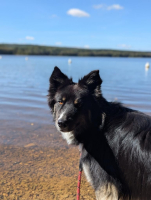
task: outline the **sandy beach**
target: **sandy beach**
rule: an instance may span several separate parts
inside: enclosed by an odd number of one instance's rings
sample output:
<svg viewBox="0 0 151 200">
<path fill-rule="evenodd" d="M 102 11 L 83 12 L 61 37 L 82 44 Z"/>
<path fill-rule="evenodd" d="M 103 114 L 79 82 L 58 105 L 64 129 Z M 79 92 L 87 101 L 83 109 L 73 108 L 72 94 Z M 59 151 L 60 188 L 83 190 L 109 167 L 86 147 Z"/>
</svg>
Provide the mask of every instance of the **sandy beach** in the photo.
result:
<svg viewBox="0 0 151 200">
<path fill-rule="evenodd" d="M 32 199 L 43 200 L 65 200 L 63 199 L 76 200 L 76 191 L 78 171 L 79 153 L 77 147 L 68 147 L 66 143 L 62 138 L 53 125 L 40 125 L 37 123 L 22 122 L 18 120 L 17 122 L 13 121 L 5 120 L 1 120 L 1 124 L 0 149 L 1 160 L 0 161 L 0 199 L 15 200 L 21 199 L 22 200 L 28 200 Z M 86 181 L 83 173 L 82 179 L 81 190 L 81 199 L 85 199 L 90 200 L 94 199 L 94 191 Z M 20 123 L 20 128 L 16 123 Z M 5 131 L 5 135 L 1 134 Z"/>
</svg>

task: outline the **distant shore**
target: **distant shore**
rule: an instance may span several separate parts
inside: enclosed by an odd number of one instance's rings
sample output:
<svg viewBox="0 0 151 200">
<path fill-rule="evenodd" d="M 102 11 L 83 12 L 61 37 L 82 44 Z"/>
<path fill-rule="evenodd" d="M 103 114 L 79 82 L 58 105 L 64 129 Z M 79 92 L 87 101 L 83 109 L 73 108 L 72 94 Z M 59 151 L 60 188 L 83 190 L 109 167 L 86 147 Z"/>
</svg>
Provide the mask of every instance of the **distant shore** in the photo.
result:
<svg viewBox="0 0 151 200">
<path fill-rule="evenodd" d="M 151 52 L 133 51 L 129 51 L 105 49 L 88 49 L 76 48 L 60 47 L 44 46 L 38 45 L 34 45 L 14 44 L 0 44 L 0 55 L 42 55 L 65 56 L 79 56 L 104 57 L 151 57 Z"/>
</svg>

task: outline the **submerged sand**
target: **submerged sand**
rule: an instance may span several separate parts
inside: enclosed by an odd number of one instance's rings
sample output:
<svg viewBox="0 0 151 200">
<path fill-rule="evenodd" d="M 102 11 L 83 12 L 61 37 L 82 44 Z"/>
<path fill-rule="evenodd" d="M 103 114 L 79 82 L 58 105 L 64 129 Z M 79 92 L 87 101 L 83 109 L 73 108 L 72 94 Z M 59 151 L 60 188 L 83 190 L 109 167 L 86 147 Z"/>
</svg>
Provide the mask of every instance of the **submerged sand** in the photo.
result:
<svg viewBox="0 0 151 200">
<path fill-rule="evenodd" d="M 72 200 L 76 200 L 76 191 L 78 172 L 79 152 L 76 147 L 68 147 L 66 143 L 62 138 L 53 125 L 40 125 L 35 123 L 31 123 L 18 121 L 19 125 L 15 125 L 15 121 L 10 122 L 3 120 L 0 124 L 1 125 L 0 144 L 0 199 L 15 200 L 28 200 L 32 199 L 39 200 L 66 200 L 64 199 Z M 87 182 L 83 173 L 82 179 L 81 190 L 81 200 L 91 200 L 95 199 L 94 192 L 91 186 Z"/>
</svg>

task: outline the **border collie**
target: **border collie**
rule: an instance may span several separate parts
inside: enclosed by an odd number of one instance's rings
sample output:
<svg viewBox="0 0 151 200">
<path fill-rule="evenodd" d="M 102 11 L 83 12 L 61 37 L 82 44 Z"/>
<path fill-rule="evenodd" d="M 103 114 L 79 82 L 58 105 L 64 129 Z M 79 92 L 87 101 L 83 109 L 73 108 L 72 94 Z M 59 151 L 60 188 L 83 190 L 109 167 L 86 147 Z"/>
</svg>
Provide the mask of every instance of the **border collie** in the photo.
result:
<svg viewBox="0 0 151 200">
<path fill-rule="evenodd" d="M 99 75 L 99 69 L 91 72 L 75 83 L 60 71 L 59 67 L 55 67 L 50 78 L 50 84 L 48 96 L 48 103 L 52 111 L 56 127 L 61 133 L 64 139 L 66 139 L 68 144 L 78 145 L 82 144 L 82 155 L 80 161 L 87 179 L 94 188 L 97 200 L 151 200 L 151 116 L 148 116 L 140 112 L 123 106 L 119 103 L 109 102 L 102 96 L 101 88 L 102 80 Z"/>
</svg>

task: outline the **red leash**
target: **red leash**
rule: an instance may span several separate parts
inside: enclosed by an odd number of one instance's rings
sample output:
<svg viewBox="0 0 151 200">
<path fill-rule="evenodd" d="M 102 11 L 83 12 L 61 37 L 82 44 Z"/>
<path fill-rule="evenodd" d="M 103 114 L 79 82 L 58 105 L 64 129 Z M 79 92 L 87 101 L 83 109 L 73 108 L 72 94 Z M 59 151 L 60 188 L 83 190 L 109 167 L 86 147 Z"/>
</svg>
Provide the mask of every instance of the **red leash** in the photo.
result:
<svg viewBox="0 0 151 200">
<path fill-rule="evenodd" d="M 78 181 L 77 188 L 77 200 L 80 200 L 80 188 L 81 182 L 82 170 L 82 166 L 80 162 L 79 169 Z M 80 160 L 81 158 L 82 152 L 81 154 L 80 152 Z"/>
<path fill-rule="evenodd" d="M 77 200 L 80 200 L 80 191 L 81 179 L 82 171 L 79 171 L 78 179 L 77 192 Z"/>
</svg>

